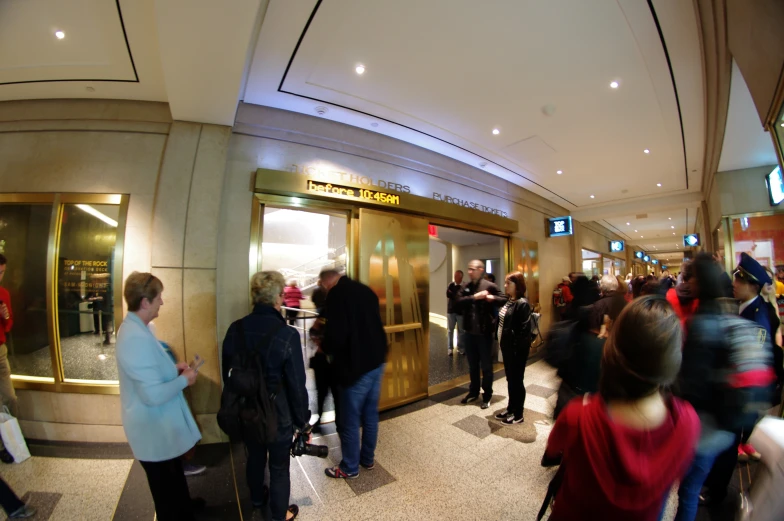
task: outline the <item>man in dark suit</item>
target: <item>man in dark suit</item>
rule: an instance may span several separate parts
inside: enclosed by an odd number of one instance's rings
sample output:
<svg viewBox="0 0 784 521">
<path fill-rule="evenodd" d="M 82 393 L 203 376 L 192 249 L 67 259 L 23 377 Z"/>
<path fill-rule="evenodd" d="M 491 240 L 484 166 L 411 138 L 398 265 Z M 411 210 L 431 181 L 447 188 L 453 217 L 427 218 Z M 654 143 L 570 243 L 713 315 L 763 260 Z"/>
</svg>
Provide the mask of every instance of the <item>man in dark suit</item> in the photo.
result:
<svg viewBox="0 0 784 521">
<path fill-rule="evenodd" d="M 357 478 L 360 466 L 370 471 L 374 466 L 374 454 L 377 442 L 379 417 L 378 408 L 382 380 L 388 347 L 386 335 L 381 318 L 378 297 L 369 287 L 334 270 L 325 270 L 320 275 L 322 285 L 328 292 L 323 316 L 325 323 L 322 348 L 332 363 L 333 374 L 339 387 L 339 430 L 343 458 L 339 465 L 325 470 L 326 475 L 333 478 Z M 361 450 L 359 434 L 360 423 L 362 427 Z"/>
<path fill-rule="evenodd" d="M 480 386 L 480 367 L 482 372 L 481 386 L 483 391 L 483 398 L 482 409 L 488 409 L 493 391 L 493 385 L 492 336 L 494 328 L 494 308 L 501 305 L 505 302 L 504 298 L 488 300 L 487 295 L 502 296 L 497 286 L 484 278 L 485 268 L 484 263 L 479 260 L 473 260 L 469 263 L 468 270 L 470 281 L 462 290 L 456 298 L 457 307 L 462 310 L 463 314 L 466 348 L 469 364 L 471 382 L 468 395 L 460 402 L 466 404 L 478 399 Z"/>
</svg>

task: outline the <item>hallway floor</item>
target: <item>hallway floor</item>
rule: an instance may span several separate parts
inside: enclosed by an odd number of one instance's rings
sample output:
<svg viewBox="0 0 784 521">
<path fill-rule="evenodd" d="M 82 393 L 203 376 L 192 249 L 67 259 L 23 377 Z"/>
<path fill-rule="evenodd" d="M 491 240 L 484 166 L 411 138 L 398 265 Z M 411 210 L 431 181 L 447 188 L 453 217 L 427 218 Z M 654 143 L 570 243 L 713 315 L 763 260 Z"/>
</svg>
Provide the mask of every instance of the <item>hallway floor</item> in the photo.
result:
<svg viewBox="0 0 784 521">
<path fill-rule="evenodd" d="M 358 479 L 345 481 L 327 478 L 322 470 L 341 461 L 338 436 L 329 429 L 313 442 L 330 446 L 328 459 L 304 457 L 291 460 L 291 502 L 300 505 L 300 520 L 424 520 L 534 519 L 554 470 L 543 469 L 539 464 L 551 426 L 551 413 L 558 383 L 553 370 L 540 361 L 528 366 L 525 378 L 527 390 L 525 423 L 507 427 L 492 417 L 506 406 L 506 380 L 499 373 L 491 408 L 482 412 L 477 402 L 465 406 L 458 404 L 466 390 L 465 386 L 383 414 L 374 471 L 362 471 Z M 74 520 L 153 521 L 154 510 L 142 467 L 131 456 L 127 445 L 29 444 L 34 457 L 19 465 L 0 465 L 0 473 L 16 491 L 40 511 L 35 520 L 69 521 Z M 204 497 L 208 505 L 198 519 L 228 521 L 266 519 L 261 512 L 252 510 L 244 480 L 244 447 L 219 444 L 198 447 L 195 461 L 209 466 L 204 475 L 188 478 L 192 496 Z M 732 508 L 728 505 L 713 520 L 733 519 Z M 706 510 L 700 510 L 700 521 L 711 519 Z M 665 519 L 672 519 L 673 495 Z"/>
</svg>

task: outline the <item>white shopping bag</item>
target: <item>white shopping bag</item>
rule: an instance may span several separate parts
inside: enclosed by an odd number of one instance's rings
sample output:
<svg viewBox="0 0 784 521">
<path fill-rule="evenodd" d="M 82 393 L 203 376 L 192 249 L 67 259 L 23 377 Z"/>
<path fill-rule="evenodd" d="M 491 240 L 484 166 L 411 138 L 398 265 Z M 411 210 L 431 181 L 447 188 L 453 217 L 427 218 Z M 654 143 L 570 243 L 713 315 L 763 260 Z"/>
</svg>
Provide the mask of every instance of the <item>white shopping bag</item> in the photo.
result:
<svg viewBox="0 0 784 521">
<path fill-rule="evenodd" d="M 20 463 L 30 458 L 31 456 L 22 433 L 17 419 L 11 415 L 7 407 L 3 407 L 3 412 L 0 412 L 0 435 L 7 451 L 12 455 L 16 463 Z"/>
</svg>

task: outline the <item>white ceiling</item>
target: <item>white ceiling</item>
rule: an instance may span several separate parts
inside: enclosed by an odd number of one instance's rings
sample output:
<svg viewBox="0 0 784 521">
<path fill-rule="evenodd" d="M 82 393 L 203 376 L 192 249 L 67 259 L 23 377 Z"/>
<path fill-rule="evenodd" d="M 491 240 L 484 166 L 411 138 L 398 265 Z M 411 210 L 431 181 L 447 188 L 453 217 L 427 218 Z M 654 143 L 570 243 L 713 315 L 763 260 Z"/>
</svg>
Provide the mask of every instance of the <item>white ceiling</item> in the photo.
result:
<svg viewBox="0 0 784 521">
<path fill-rule="evenodd" d="M 642 211 L 622 217 L 617 217 L 601 221 L 604 225 L 625 237 L 629 243 L 649 253 L 655 253 L 659 251 L 671 251 L 676 252 L 683 249 L 683 235 L 693 232 L 697 210 L 697 206 L 690 208 L 681 208 L 677 210 L 660 212 L 646 212 Z"/>
<path fill-rule="evenodd" d="M 458 246 L 469 246 L 495 243 L 500 245 L 500 238 L 495 236 L 439 226 L 437 226 L 439 240 Z"/>
<path fill-rule="evenodd" d="M 232 125 L 244 76 L 268 0 L 233 0 L 229 3 L 204 0 L 0 0 L 0 100 L 63 98 L 125 99 L 169 102 L 173 119 Z M 57 39 L 54 33 L 58 30 L 65 32 L 65 38 Z"/>
<path fill-rule="evenodd" d="M 685 192 L 689 170 L 689 190 L 700 191 L 704 133 L 703 71 L 695 12 L 690 2 L 653 1 L 667 43 L 681 106 L 686 147 L 686 162 L 673 80 L 651 10 L 646 2 L 635 0 L 568 0 L 477 3 L 469 0 L 407 0 L 367 2 L 362 0 L 296 1 L 272 0 L 266 13 L 245 86 L 244 101 L 314 115 L 317 106 L 329 108 L 324 117 L 408 141 L 478 167 L 550 199 L 568 209 L 601 208 L 642 198 L 669 196 Z M 362 76 L 353 71 L 358 63 L 367 67 Z M 621 83 L 616 91 L 609 87 L 611 80 Z"/>
<path fill-rule="evenodd" d="M 733 59 L 730 97 L 725 134 L 718 171 L 728 171 L 777 164 L 777 159 L 775 149 L 770 134 L 765 131 L 758 117 L 756 109 L 747 85 L 738 66 Z"/>
</svg>

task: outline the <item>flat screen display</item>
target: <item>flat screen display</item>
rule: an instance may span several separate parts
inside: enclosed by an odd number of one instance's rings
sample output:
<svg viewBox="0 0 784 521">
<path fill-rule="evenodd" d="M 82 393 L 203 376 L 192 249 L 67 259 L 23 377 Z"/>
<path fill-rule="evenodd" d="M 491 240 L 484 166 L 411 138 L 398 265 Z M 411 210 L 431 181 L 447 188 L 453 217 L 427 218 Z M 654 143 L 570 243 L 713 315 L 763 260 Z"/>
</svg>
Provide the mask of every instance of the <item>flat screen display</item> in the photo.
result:
<svg viewBox="0 0 784 521">
<path fill-rule="evenodd" d="M 769 194 L 770 202 L 772 206 L 779 205 L 784 199 L 784 181 L 782 177 L 781 169 L 778 166 L 766 176 L 766 182 Z"/>
<path fill-rule="evenodd" d="M 644 252 L 640 251 L 635 251 L 634 254 L 635 257 L 642 260 L 645 255 Z"/>
<path fill-rule="evenodd" d="M 684 247 L 695 247 L 700 246 L 700 239 L 699 234 L 689 234 L 683 236 L 683 243 Z"/>
<path fill-rule="evenodd" d="M 643 258 L 643 259 L 646 263 L 650 261 L 650 257 L 647 255 L 646 254 Z"/>
<path fill-rule="evenodd" d="M 567 236 L 573 234 L 572 221 L 571 216 L 567 216 L 563 217 L 549 218 L 548 223 L 549 228 L 548 231 L 550 237 Z"/>
<path fill-rule="evenodd" d="M 609 248 L 610 252 L 623 252 L 624 250 L 624 241 L 610 241 L 609 244 Z"/>
<path fill-rule="evenodd" d="M 651 263 L 655 265 L 659 263 L 660 262 L 656 259 L 652 259 L 654 260 L 651 260 Z"/>
</svg>

